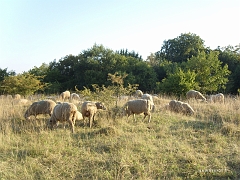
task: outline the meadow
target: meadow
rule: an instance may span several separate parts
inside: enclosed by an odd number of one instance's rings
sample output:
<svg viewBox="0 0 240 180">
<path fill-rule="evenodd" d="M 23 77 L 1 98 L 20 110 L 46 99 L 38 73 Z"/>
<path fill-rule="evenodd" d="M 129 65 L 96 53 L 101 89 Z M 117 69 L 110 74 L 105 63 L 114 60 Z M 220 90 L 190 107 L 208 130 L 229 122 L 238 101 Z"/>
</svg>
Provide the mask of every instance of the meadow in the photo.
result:
<svg viewBox="0 0 240 180">
<path fill-rule="evenodd" d="M 206 103 L 195 101 L 188 102 L 196 112 L 193 116 L 188 116 L 171 112 L 163 108 L 173 97 L 161 96 L 158 101 L 155 101 L 156 107 L 150 123 L 142 120 L 142 115 L 136 115 L 137 121 L 133 121 L 132 115 L 128 119 L 120 114 L 120 107 L 126 102 L 119 102 L 117 108 L 114 104 L 107 104 L 109 110 L 105 111 L 99 111 L 96 117 L 96 122 L 92 128 L 83 125 L 82 121 L 76 122 L 75 129 L 75 133 L 72 134 L 68 126 L 64 129 L 60 124 L 58 128 L 54 130 L 50 130 L 47 125 L 50 116 L 40 115 L 36 120 L 33 116 L 29 121 L 24 119 L 23 115 L 27 107 L 20 104 L 15 104 L 10 100 L 6 98 L 0 98 L 0 179 L 107 179 L 111 180 L 124 179 L 139 179 L 143 180 L 162 179 L 240 179 L 240 98 L 233 99 L 227 96 L 224 104 L 220 103 Z"/>
</svg>

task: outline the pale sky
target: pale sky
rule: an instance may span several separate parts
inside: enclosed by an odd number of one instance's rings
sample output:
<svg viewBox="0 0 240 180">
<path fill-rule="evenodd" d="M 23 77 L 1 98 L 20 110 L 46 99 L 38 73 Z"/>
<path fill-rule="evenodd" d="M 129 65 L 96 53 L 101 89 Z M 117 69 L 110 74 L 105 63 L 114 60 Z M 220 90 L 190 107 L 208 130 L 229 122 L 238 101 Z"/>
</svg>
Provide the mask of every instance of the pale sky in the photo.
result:
<svg viewBox="0 0 240 180">
<path fill-rule="evenodd" d="M 193 33 L 199 36 L 205 41 L 205 46 L 214 49 L 218 46 L 222 47 L 230 45 L 234 46 L 240 43 L 240 0 L 117 0 L 30 0 L 0 0 L 0 68 L 14 71 L 20 73 L 32 69 L 34 66 L 39 67 L 43 63 L 48 63 L 55 59 L 57 60 L 70 54 L 77 55 L 81 52 L 90 48 L 95 44 L 101 44 L 106 48 L 114 50 L 126 49 L 137 52 L 145 59 L 149 54 L 160 50 L 164 41 L 178 37 L 183 33 Z"/>
</svg>

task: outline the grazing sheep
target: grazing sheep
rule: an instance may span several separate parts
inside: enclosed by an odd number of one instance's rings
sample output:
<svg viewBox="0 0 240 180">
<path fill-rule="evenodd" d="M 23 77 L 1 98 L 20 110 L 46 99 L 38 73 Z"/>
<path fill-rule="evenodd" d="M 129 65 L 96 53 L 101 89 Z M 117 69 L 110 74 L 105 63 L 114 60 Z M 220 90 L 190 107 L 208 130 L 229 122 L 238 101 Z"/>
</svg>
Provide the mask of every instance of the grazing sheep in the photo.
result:
<svg viewBox="0 0 240 180">
<path fill-rule="evenodd" d="M 90 129 L 92 126 L 93 121 L 94 123 L 94 118 L 96 113 L 98 109 L 106 110 L 106 108 L 103 103 L 99 102 L 86 101 L 82 104 L 81 109 L 81 111 L 83 118 L 84 121 L 85 117 L 88 117 L 89 119 L 89 125 Z"/>
<path fill-rule="evenodd" d="M 192 99 L 190 98 L 199 99 L 206 101 L 206 99 L 199 91 L 191 90 L 187 92 L 186 95 L 187 99 Z"/>
<path fill-rule="evenodd" d="M 139 114 L 144 113 L 144 116 L 143 121 L 148 115 L 148 122 L 150 122 L 151 118 L 151 113 L 153 106 L 153 105 L 152 101 L 144 99 L 137 99 L 135 100 L 131 100 L 126 103 L 123 107 L 124 113 L 124 115 L 127 115 L 127 120 L 128 118 L 132 113 L 135 121 L 136 121 L 135 114 Z"/>
<path fill-rule="evenodd" d="M 65 91 L 60 94 L 60 98 L 62 101 L 66 101 L 65 100 L 70 98 L 70 92 L 69 91 Z"/>
<path fill-rule="evenodd" d="M 150 100 L 153 104 L 152 111 L 153 113 L 155 109 L 155 105 L 154 104 L 152 95 L 148 94 L 143 94 L 141 98 L 142 99 Z"/>
<path fill-rule="evenodd" d="M 42 100 L 44 101 L 40 101 L 32 103 L 32 104 L 26 111 L 24 115 L 25 119 L 30 119 L 30 116 L 33 115 L 35 116 L 35 119 L 37 115 L 42 114 L 49 114 L 51 116 L 53 110 L 56 104 L 54 101 L 50 100 Z"/>
<path fill-rule="evenodd" d="M 140 97 L 143 99 L 146 99 L 152 101 L 153 103 L 153 100 L 152 95 L 148 94 L 144 94 Z"/>
<path fill-rule="evenodd" d="M 191 115 L 195 114 L 194 113 L 194 111 L 192 107 L 187 103 L 186 103 L 179 101 L 175 100 L 173 100 L 169 102 L 168 106 L 169 110 L 173 111 L 177 113 L 181 113 Z"/>
<path fill-rule="evenodd" d="M 81 112 L 77 111 L 76 114 L 76 120 L 83 120 L 83 117 Z"/>
<path fill-rule="evenodd" d="M 141 90 L 136 90 L 135 95 L 137 97 L 142 97 L 143 93 Z"/>
<path fill-rule="evenodd" d="M 224 103 L 224 95 L 221 93 L 217 93 L 219 94 L 211 95 L 210 96 L 210 102 L 215 102 L 213 103 L 219 102 L 220 103 Z"/>
<path fill-rule="evenodd" d="M 74 133 L 74 128 L 76 117 L 77 112 L 77 108 L 73 103 L 63 102 L 65 103 L 58 104 L 54 107 L 53 112 L 51 116 L 49 121 L 50 127 L 52 130 L 55 125 L 58 125 L 58 122 L 66 123 L 64 122 L 68 121 L 70 126 L 71 126 L 72 133 Z"/>
<path fill-rule="evenodd" d="M 73 92 L 70 96 L 70 100 L 80 100 L 80 96 L 78 94 L 74 93 Z"/>
</svg>

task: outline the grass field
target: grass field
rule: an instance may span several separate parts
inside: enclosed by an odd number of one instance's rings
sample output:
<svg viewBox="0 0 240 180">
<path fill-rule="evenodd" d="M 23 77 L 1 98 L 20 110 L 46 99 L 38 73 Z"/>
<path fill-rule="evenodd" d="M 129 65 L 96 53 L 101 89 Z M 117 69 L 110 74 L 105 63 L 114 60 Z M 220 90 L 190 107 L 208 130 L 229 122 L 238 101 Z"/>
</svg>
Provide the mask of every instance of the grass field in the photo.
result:
<svg viewBox="0 0 240 180">
<path fill-rule="evenodd" d="M 52 131 L 48 129 L 46 125 L 50 116 L 39 116 L 37 120 L 33 118 L 29 121 L 25 120 L 23 115 L 27 107 L 20 105 L 13 105 L 11 101 L 4 98 L 0 99 L 0 179 L 120 179 L 211 179 L 240 179 L 240 99 L 233 100 L 227 97 L 224 104 L 215 103 L 211 104 L 192 101 L 190 104 L 196 112 L 194 116 L 186 116 L 181 114 L 177 114 L 164 109 L 162 107 L 170 101 L 171 97 L 161 97 L 156 103 L 156 110 L 152 115 L 151 123 L 141 122 L 142 116 L 137 114 L 137 120 L 135 123 L 131 115 L 127 123 L 126 117 L 117 116 L 114 112 L 114 105 L 108 105 L 108 111 L 99 112 L 96 117 L 96 123 L 92 129 L 83 125 L 82 121 L 76 122 L 75 132 L 73 135 L 68 126 L 64 129 L 61 125 L 56 129 Z"/>
</svg>

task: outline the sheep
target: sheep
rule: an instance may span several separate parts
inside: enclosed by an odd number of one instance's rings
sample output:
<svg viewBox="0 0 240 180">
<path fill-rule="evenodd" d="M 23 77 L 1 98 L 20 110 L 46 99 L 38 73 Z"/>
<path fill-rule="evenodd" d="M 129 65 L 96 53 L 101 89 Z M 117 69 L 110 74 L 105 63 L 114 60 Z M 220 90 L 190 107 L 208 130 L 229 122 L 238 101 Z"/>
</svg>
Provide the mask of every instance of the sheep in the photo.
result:
<svg viewBox="0 0 240 180">
<path fill-rule="evenodd" d="M 83 120 L 83 117 L 81 112 L 77 111 L 76 114 L 76 120 Z"/>
<path fill-rule="evenodd" d="M 168 105 L 169 110 L 173 111 L 177 113 L 181 113 L 191 115 L 193 115 L 195 112 L 191 106 L 187 103 L 186 103 L 179 101 L 175 100 L 171 100 Z"/>
<path fill-rule="evenodd" d="M 26 111 L 24 115 L 25 119 L 28 120 L 29 120 L 31 115 L 34 115 L 36 119 L 37 115 L 42 114 L 49 114 L 51 116 L 53 110 L 56 104 L 54 101 L 50 100 L 43 100 L 41 101 L 40 101 L 32 103 L 32 104 Z"/>
<path fill-rule="evenodd" d="M 199 91 L 191 90 L 187 92 L 186 95 L 187 99 L 192 99 L 190 98 L 198 99 L 202 99 L 200 100 L 206 101 L 206 99 Z"/>
<path fill-rule="evenodd" d="M 141 90 L 136 90 L 135 95 L 137 97 L 142 97 L 143 93 Z"/>
<path fill-rule="evenodd" d="M 151 95 L 149 94 L 144 94 L 140 97 L 143 99 L 146 99 L 152 101 L 153 103 L 153 99 Z"/>
<path fill-rule="evenodd" d="M 57 126 L 59 121 L 63 123 L 66 123 L 64 122 L 68 121 L 71 128 L 72 133 L 74 133 L 74 127 L 77 115 L 77 106 L 72 103 L 65 102 L 63 103 L 58 104 L 54 107 L 53 112 L 49 120 L 50 127 L 52 130 L 55 125 Z"/>
<path fill-rule="evenodd" d="M 154 104 L 152 95 L 148 94 L 144 94 L 141 96 L 141 100 L 142 99 L 150 100 L 151 101 L 153 105 L 152 110 L 153 113 L 155 109 L 155 105 Z"/>
<path fill-rule="evenodd" d="M 62 101 L 66 101 L 65 100 L 70 98 L 70 92 L 69 91 L 65 91 L 60 94 L 60 98 Z"/>
<path fill-rule="evenodd" d="M 70 100 L 80 100 L 80 96 L 78 94 L 74 93 L 73 92 L 70 96 Z"/>
<path fill-rule="evenodd" d="M 84 121 L 85 117 L 88 117 L 89 119 L 89 125 L 90 129 L 92 126 L 93 121 L 94 123 L 94 118 L 96 113 L 98 109 L 106 110 L 106 108 L 103 103 L 99 102 L 86 101 L 82 104 L 81 109 L 81 111 L 83 118 Z"/>
<path fill-rule="evenodd" d="M 224 95 L 221 93 L 217 93 L 219 94 L 211 95 L 210 96 L 210 102 L 212 102 L 216 103 L 217 102 L 224 103 Z"/>
<path fill-rule="evenodd" d="M 123 107 L 123 111 L 124 115 L 127 115 L 127 121 L 128 119 L 128 118 L 132 113 L 135 121 L 136 121 L 135 114 L 139 114 L 144 113 L 144 119 L 143 117 L 142 122 L 146 117 L 147 115 L 148 117 L 148 122 L 150 122 L 151 118 L 151 111 L 153 107 L 153 102 L 149 100 L 143 99 L 138 99 L 134 100 L 131 100 L 126 103 Z"/>
</svg>

